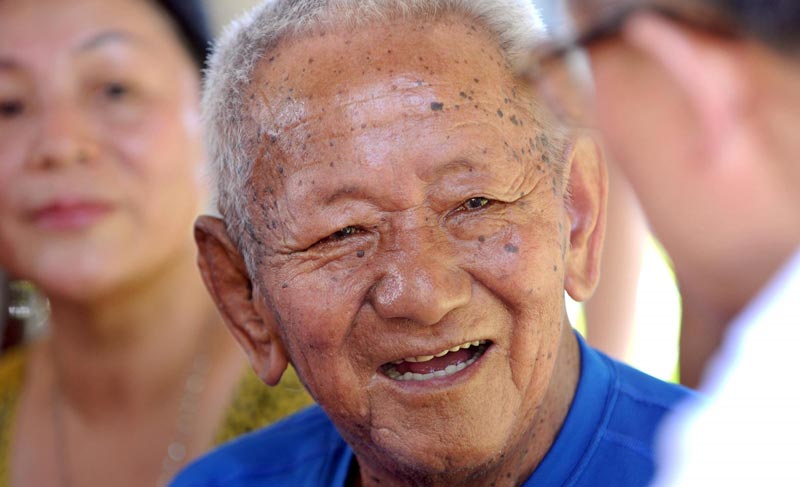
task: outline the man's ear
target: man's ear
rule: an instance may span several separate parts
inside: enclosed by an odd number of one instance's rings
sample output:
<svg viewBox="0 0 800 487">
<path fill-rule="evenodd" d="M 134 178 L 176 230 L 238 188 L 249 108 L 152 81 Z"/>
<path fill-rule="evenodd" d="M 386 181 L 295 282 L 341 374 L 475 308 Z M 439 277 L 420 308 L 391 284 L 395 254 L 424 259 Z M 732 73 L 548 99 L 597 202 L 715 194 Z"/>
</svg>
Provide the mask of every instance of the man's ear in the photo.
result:
<svg viewBox="0 0 800 487">
<path fill-rule="evenodd" d="M 195 240 L 198 247 L 198 263 L 203 279 L 227 326 L 247 355 L 255 372 L 267 384 L 276 385 L 288 365 L 288 358 L 278 332 L 278 325 L 273 315 L 257 302 L 261 297 L 254 293 L 252 283 L 246 269 L 244 260 L 229 236 L 222 220 L 209 216 L 200 216 L 195 223 Z"/>
<path fill-rule="evenodd" d="M 626 42 L 660 67 L 685 97 L 698 123 L 700 147 L 697 161 L 714 162 L 726 160 L 727 151 L 735 138 L 743 102 L 744 88 L 737 55 L 729 41 L 696 31 L 690 28 L 652 13 L 643 12 L 635 15 L 627 21 L 622 31 L 622 37 Z"/>
<path fill-rule="evenodd" d="M 568 197 L 567 210 L 570 221 L 570 233 L 566 260 L 565 289 L 575 301 L 585 301 L 591 297 L 599 280 L 599 271 L 605 230 L 608 183 L 607 169 L 599 147 L 591 137 L 584 135 L 577 138 L 568 159 L 569 177 L 567 184 Z"/>
</svg>

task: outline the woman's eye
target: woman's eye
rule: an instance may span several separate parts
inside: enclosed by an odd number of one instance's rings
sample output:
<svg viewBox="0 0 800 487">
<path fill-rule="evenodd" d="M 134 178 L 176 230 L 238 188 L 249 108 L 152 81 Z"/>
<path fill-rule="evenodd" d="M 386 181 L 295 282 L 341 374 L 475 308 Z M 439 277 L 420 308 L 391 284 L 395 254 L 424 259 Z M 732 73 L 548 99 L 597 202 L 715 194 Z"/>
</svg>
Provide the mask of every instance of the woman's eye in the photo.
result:
<svg viewBox="0 0 800 487">
<path fill-rule="evenodd" d="M 123 98 L 130 93 L 129 87 L 123 83 L 119 82 L 112 82 L 104 85 L 102 91 L 104 96 L 109 99 L 114 100 L 119 100 Z"/>
<path fill-rule="evenodd" d="M 0 117 L 5 118 L 11 118 L 22 114 L 25 109 L 24 105 L 21 101 L 17 100 L 12 100 L 8 101 L 0 101 Z"/>
<path fill-rule="evenodd" d="M 469 211 L 472 211 L 480 209 L 486 206 L 490 203 L 490 199 L 483 197 L 475 197 L 471 198 L 462 204 L 461 209 Z"/>
</svg>

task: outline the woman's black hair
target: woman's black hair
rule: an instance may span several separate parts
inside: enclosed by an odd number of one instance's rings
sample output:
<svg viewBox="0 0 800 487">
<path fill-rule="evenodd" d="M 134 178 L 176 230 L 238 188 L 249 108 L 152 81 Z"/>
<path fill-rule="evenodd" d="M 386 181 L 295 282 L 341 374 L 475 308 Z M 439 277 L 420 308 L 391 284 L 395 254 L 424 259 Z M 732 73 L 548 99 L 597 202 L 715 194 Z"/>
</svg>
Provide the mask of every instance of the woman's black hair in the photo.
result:
<svg viewBox="0 0 800 487">
<path fill-rule="evenodd" d="M 206 57 L 211 47 L 212 36 L 206 11 L 200 0 L 157 0 L 156 2 L 172 19 L 188 50 L 200 69 L 204 68 Z"/>
</svg>

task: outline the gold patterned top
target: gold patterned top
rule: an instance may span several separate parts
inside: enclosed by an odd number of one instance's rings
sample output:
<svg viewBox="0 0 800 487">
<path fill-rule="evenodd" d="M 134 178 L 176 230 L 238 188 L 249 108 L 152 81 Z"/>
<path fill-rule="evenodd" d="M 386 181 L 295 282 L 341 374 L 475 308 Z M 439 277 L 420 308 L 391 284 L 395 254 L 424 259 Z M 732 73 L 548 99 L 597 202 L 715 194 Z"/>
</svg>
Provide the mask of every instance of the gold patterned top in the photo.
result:
<svg viewBox="0 0 800 487">
<path fill-rule="evenodd" d="M 214 443 L 218 445 L 243 434 L 260 428 L 278 420 L 312 403 L 312 399 L 308 395 L 291 367 L 287 370 L 278 386 L 270 388 L 264 385 L 252 370 L 248 367 L 236 390 L 222 423 L 216 433 Z M 10 446 L 15 410 L 23 385 L 26 354 L 24 349 L 7 352 L 0 360 L 0 487 L 8 487 L 10 480 L 9 474 Z"/>
</svg>

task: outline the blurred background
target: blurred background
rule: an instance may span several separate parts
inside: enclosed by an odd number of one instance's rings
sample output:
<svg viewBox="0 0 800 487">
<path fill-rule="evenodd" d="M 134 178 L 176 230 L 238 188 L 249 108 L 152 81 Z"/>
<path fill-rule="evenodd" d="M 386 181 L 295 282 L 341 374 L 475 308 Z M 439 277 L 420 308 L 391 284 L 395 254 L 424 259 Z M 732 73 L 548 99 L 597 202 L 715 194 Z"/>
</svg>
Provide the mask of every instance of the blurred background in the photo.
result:
<svg viewBox="0 0 800 487">
<path fill-rule="evenodd" d="M 657 242 L 646 232 L 639 237 L 641 261 L 635 256 L 630 264 L 634 270 L 638 267 L 638 279 L 634 284 L 636 291 L 634 296 L 630 296 L 633 327 L 628 346 L 619 358 L 652 375 L 667 380 L 676 380 L 680 315 L 680 300 L 671 269 Z M 9 285 L 0 286 L 0 310 L 9 310 L 8 314 L 0 312 L 0 350 L 41 331 L 47 319 L 47 301 L 36 293 L 28 283 L 13 282 Z M 249 9 L 257 2 L 253 0 L 206 0 L 215 33 L 219 34 L 226 24 Z M 543 16 L 553 32 L 558 34 L 564 32 L 568 27 L 564 21 L 562 0 L 538 0 Z M 586 332 L 585 309 L 576 303 L 569 301 L 568 309 L 572 322 L 582 333 Z M 0 269 L 0 283 L 8 279 Z"/>
</svg>

